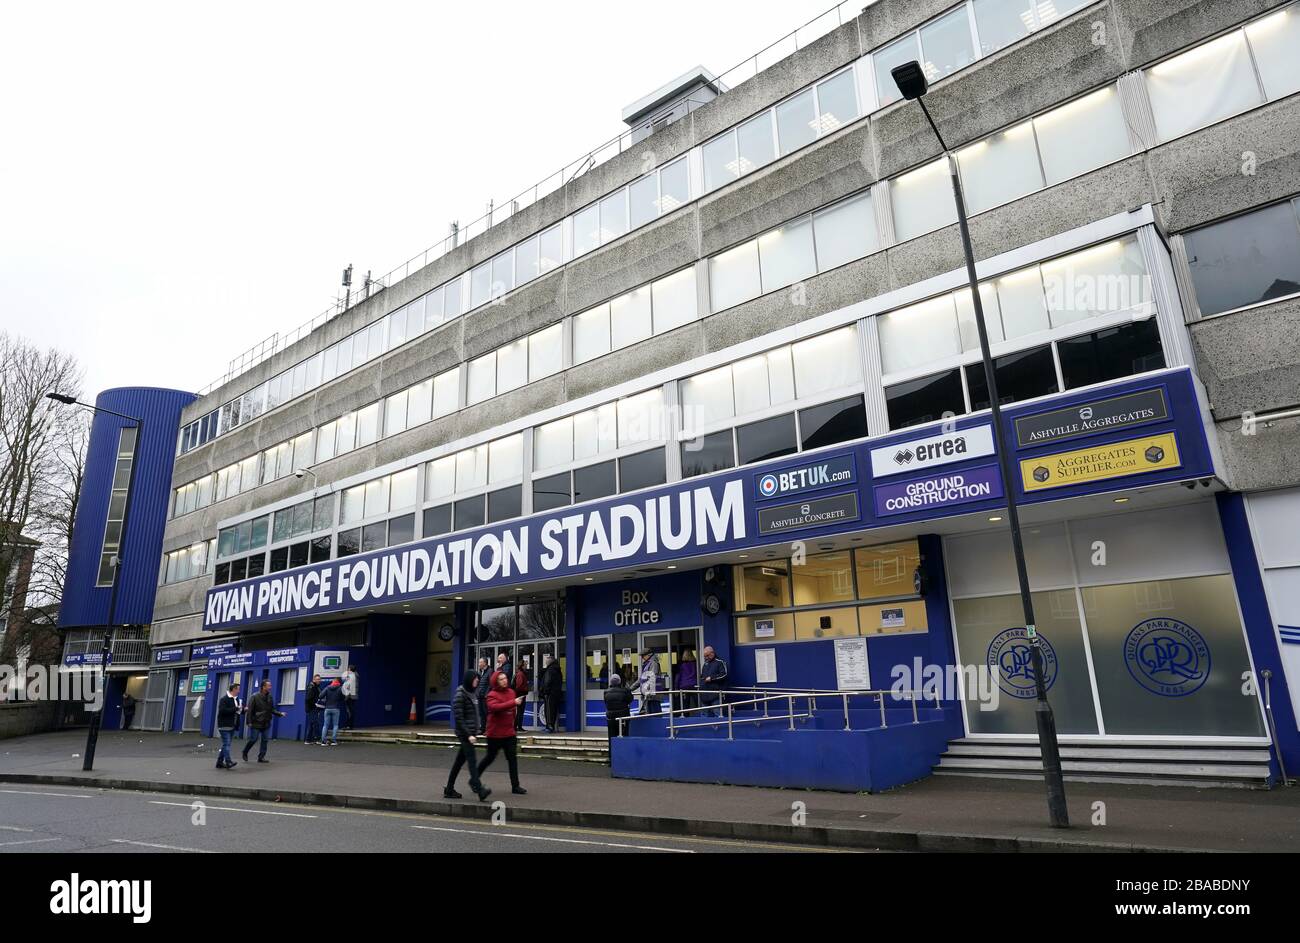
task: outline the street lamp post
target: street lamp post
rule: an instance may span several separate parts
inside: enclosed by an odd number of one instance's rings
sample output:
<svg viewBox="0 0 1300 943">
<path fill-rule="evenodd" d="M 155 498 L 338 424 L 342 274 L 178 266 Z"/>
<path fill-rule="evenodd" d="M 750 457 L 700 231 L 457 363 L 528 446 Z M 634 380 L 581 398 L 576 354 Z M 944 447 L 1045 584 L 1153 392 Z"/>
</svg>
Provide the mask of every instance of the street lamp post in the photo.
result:
<svg viewBox="0 0 1300 943">
<path fill-rule="evenodd" d="M 945 154 L 949 167 L 965 261 L 990 403 L 995 444 L 1004 485 L 1011 538 L 1027 635 L 1030 642 L 1036 692 L 1035 716 L 1046 783 L 1050 825 L 1063 828 L 1069 825 L 1056 727 L 1053 713 L 1047 698 L 1042 647 L 1037 633 L 1010 460 L 1003 427 L 1001 407 L 977 277 L 965 206 L 956 159 L 945 143 L 923 100 L 929 84 L 919 62 L 911 61 L 894 68 L 891 74 L 903 98 L 917 102 Z"/>
<path fill-rule="evenodd" d="M 108 611 L 101 650 L 100 669 L 103 674 L 106 689 L 116 611 L 122 555 L 125 548 L 131 500 L 136 474 L 143 427 L 142 420 L 106 408 L 80 402 L 74 397 L 57 393 L 48 393 L 47 398 L 66 405 L 76 405 L 117 417 L 133 424 L 137 432 L 131 455 L 131 469 L 127 485 L 118 540 L 118 549 L 113 560 Z M 83 771 L 92 771 L 99 733 L 106 704 L 101 706 L 100 710 L 91 713 L 90 721 L 83 761 Z"/>
</svg>

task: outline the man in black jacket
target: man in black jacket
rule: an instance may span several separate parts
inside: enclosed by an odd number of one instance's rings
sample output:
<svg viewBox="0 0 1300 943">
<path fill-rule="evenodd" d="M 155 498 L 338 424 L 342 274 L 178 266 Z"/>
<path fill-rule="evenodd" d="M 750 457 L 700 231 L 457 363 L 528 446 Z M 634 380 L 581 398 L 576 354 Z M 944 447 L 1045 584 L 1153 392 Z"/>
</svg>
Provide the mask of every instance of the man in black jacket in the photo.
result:
<svg viewBox="0 0 1300 943">
<path fill-rule="evenodd" d="M 544 716 L 543 721 L 546 732 L 555 733 L 563 689 L 563 681 L 562 670 L 553 655 L 547 654 L 544 658 L 544 666 L 538 681 L 538 693 L 543 705 Z"/>
<path fill-rule="evenodd" d="M 260 740 L 258 763 L 267 763 L 266 755 L 269 743 L 269 730 L 274 717 L 282 717 L 286 714 L 275 709 L 275 703 L 271 693 L 271 680 L 264 680 L 258 693 L 249 700 L 249 718 L 250 738 L 246 743 L 242 751 L 243 759 L 247 762 L 252 746 Z"/>
<path fill-rule="evenodd" d="M 610 739 L 621 735 L 621 719 L 630 716 L 630 709 L 633 699 L 633 692 L 624 685 L 621 675 L 611 672 L 609 687 L 604 693 L 608 732 Z"/>
<path fill-rule="evenodd" d="M 241 713 L 244 709 L 239 699 L 240 684 L 236 682 L 230 685 L 226 694 L 219 699 L 217 710 L 217 727 L 222 743 L 216 762 L 216 769 L 231 769 L 237 765 L 230 756 L 231 741 Z"/>
<path fill-rule="evenodd" d="M 457 799 L 463 798 L 455 789 L 455 782 L 463 765 L 468 765 L 470 789 L 484 802 L 491 791 L 482 786 L 478 774 L 475 747 L 480 729 L 478 725 L 478 708 L 475 690 L 479 682 L 479 673 L 467 671 L 452 700 L 452 721 L 455 734 L 460 744 L 460 748 L 452 765 L 444 792 L 444 798 Z"/>
<path fill-rule="evenodd" d="M 476 703 L 479 721 L 477 728 L 481 731 L 486 729 L 487 716 L 486 701 L 486 695 L 490 687 L 490 683 L 493 672 L 490 661 L 487 657 L 483 656 L 478 659 L 477 683 L 475 690 Z"/>
<path fill-rule="evenodd" d="M 321 726 L 324 709 L 319 706 L 322 697 L 321 676 L 317 673 L 312 679 L 305 692 L 304 704 L 306 709 L 307 725 L 305 744 L 311 744 L 319 741 L 321 737 Z"/>
</svg>

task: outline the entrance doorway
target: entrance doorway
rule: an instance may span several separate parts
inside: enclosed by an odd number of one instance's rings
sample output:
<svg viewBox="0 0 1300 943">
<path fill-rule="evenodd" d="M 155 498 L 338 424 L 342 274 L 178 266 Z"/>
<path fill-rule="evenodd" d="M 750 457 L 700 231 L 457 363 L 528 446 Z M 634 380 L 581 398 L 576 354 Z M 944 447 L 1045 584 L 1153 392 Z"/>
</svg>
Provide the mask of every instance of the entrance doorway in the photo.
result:
<svg viewBox="0 0 1300 943">
<path fill-rule="evenodd" d="M 695 706 L 696 699 L 693 693 L 698 684 L 697 664 L 701 643 L 701 626 L 681 629 L 656 630 L 589 636 L 584 639 L 584 673 L 585 729 L 606 730 L 603 700 L 612 673 L 619 675 L 625 685 L 635 687 L 641 672 L 641 664 L 645 653 L 654 654 L 656 679 L 655 690 L 661 692 L 683 688 L 683 665 L 692 665 L 685 671 L 686 695 L 673 694 L 672 707 Z M 661 706 L 667 706 L 664 696 L 658 696 Z"/>
<path fill-rule="evenodd" d="M 475 607 L 473 637 L 476 643 L 466 647 L 471 667 L 476 667 L 479 657 L 486 658 L 495 671 L 499 655 L 504 655 L 512 682 L 517 669 L 522 668 L 528 679 L 529 689 L 524 702 L 523 729 L 531 731 L 541 729 L 545 722 L 538 684 L 545 656 L 552 655 L 559 664 L 565 687 L 570 683 L 563 634 L 563 599 L 541 595 L 524 599 L 480 604 Z M 570 728 L 577 726 L 569 719 Z"/>
</svg>

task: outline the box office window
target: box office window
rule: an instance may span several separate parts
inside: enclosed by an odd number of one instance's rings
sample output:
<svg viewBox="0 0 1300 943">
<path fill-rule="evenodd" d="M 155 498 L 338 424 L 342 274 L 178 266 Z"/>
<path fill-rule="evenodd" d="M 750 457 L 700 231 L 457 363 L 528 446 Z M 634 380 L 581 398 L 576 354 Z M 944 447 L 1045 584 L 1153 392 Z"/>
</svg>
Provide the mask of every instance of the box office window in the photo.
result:
<svg viewBox="0 0 1300 943">
<path fill-rule="evenodd" d="M 994 360 L 995 374 L 1001 405 L 1059 392 L 1051 344 L 1040 347 L 1005 355 Z M 990 403 L 984 372 L 984 364 L 971 364 L 965 368 L 972 410 L 989 409 Z"/>
<path fill-rule="evenodd" d="M 885 390 L 890 429 L 898 429 L 942 419 L 946 416 L 964 414 L 966 409 L 960 370 L 955 369 L 893 385 Z"/>
<path fill-rule="evenodd" d="M 735 455 L 731 429 L 721 431 L 703 436 L 681 443 L 682 477 L 689 478 L 730 468 L 735 466 Z"/>
</svg>

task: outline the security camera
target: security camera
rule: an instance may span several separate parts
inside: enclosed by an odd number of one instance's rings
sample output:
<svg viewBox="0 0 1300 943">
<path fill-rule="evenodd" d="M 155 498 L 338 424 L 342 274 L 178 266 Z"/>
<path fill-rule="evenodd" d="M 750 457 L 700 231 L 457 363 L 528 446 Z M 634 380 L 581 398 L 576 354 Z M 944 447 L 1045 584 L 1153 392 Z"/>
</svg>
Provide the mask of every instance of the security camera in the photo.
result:
<svg viewBox="0 0 1300 943">
<path fill-rule="evenodd" d="M 294 472 L 294 476 L 299 479 L 305 478 L 306 472 L 304 469 L 296 469 Z"/>
</svg>

